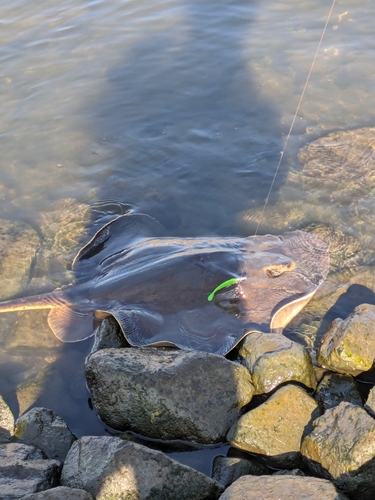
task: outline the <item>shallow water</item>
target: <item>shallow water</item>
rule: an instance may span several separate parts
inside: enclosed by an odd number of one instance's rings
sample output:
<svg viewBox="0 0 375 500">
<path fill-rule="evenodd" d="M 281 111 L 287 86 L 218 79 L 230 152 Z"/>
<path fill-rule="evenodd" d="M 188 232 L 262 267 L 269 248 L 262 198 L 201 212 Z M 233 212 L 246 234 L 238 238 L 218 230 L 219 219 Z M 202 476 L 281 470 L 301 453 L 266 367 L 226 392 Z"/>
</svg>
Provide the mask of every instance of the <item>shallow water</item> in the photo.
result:
<svg viewBox="0 0 375 500">
<path fill-rule="evenodd" d="M 247 227 L 238 222 L 243 211 L 262 206 L 266 197 L 330 8 L 324 0 L 294 1 L 166 1 L 40 1 L 37 6 L 24 0 L 17 0 L 1 9 L 0 77 L 0 212 L 1 218 L 29 223 L 43 238 L 43 216 L 56 203 L 67 198 L 90 209 L 64 256 L 64 263 L 101 223 L 130 209 L 146 212 L 160 220 L 171 234 L 186 236 L 249 234 Z M 270 205 L 285 202 L 292 205 L 309 198 L 309 192 L 288 189 L 289 174 L 300 169 L 296 152 L 306 143 L 329 132 L 374 125 L 373 58 L 375 40 L 372 35 L 375 4 L 369 0 L 350 0 L 336 3 L 270 197 Z M 0 317 L 2 332 L 0 367 L 1 393 L 17 415 L 32 405 L 48 406 L 64 417 L 76 435 L 105 433 L 105 428 L 89 408 L 83 373 L 83 363 L 92 341 L 68 346 L 59 344 L 45 325 L 45 315 L 37 311 L 26 316 L 9 314 Z M 33 289 L 63 282 L 66 276 L 60 262 L 57 266 L 38 267 L 33 282 Z M 373 220 L 373 200 L 352 199 L 350 204 Z M 351 223 L 343 211 L 339 212 L 341 229 Z M 375 225 L 368 225 L 367 234 L 375 237 Z M 352 234 L 360 234 L 363 229 L 350 227 Z M 64 218 L 55 225 L 65 226 Z M 329 209 L 328 198 L 322 208 Z"/>
</svg>

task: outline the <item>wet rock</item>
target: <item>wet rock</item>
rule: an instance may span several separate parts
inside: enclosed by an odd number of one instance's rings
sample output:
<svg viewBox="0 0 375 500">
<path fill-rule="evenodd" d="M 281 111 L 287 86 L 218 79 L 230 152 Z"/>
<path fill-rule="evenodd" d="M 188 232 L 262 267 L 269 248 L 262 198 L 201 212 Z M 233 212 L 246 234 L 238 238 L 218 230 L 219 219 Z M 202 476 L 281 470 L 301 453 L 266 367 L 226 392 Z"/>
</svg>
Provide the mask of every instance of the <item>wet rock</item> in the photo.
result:
<svg viewBox="0 0 375 500">
<path fill-rule="evenodd" d="M 364 407 L 370 415 L 374 417 L 375 415 L 375 387 L 371 387 L 373 388 L 370 390 L 365 404 Z"/>
<path fill-rule="evenodd" d="M 268 393 L 283 383 L 292 381 L 301 383 L 310 388 L 315 389 L 316 385 L 316 381 L 311 359 L 310 355 L 305 348 L 281 335 L 261 333 L 256 332 L 246 337 L 239 350 L 239 353 L 243 358 L 252 376 L 252 381 L 255 387 L 255 394 L 259 394 Z"/>
<path fill-rule="evenodd" d="M 1 284 L 0 299 L 3 300 L 11 297 L 23 291 L 29 281 L 31 264 L 35 258 L 37 249 L 40 244 L 40 240 L 36 231 L 27 224 L 20 221 L 16 222 L 3 219 L 0 219 L 0 266 Z"/>
<path fill-rule="evenodd" d="M 51 410 L 44 408 L 33 408 L 18 419 L 15 426 L 15 435 L 18 440 L 26 444 L 35 445 L 44 452 L 47 458 L 63 461 L 76 437 L 72 433 L 62 418 L 57 415 Z"/>
<path fill-rule="evenodd" d="M 297 476 L 306 477 L 306 475 L 302 470 L 298 469 L 293 469 L 289 470 L 285 469 L 284 470 L 280 470 L 274 473 L 273 475 L 286 475 Z"/>
<path fill-rule="evenodd" d="M 274 476 L 246 476 L 242 477 L 235 482 L 221 495 L 220 500 L 299 500 L 303 499 L 314 500 L 347 500 L 346 496 L 338 491 L 332 483 L 326 480 L 311 477 L 285 476 Z"/>
<path fill-rule="evenodd" d="M 44 459 L 42 452 L 35 447 L 16 443 L 0 444 L 0 494 L 2 499 L 7 500 L 20 498 L 28 494 L 52 488 L 58 486 L 61 468 L 59 461 Z"/>
<path fill-rule="evenodd" d="M 312 299 L 302 311 L 289 324 L 285 330 L 286 333 L 316 351 L 320 340 L 327 331 L 333 320 L 337 318 L 346 318 L 353 310 L 357 306 L 364 303 L 375 303 L 375 294 L 371 291 L 375 289 L 375 266 L 360 267 L 345 269 L 336 273 L 329 274 L 324 282 L 320 286 Z"/>
<path fill-rule="evenodd" d="M 5 460 L 10 457 L 14 460 L 20 461 L 29 460 L 41 460 L 45 458 L 43 452 L 35 446 L 32 446 L 20 443 L 10 443 L 8 444 L 0 445 L 0 460 Z"/>
<path fill-rule="evenodd" d="M 117 321 L 111 316 L 104 319 L 96 330 L 95 333 L 95 339 L 94 344 L 91 350 L 91 354 L 99 350 L 107 348 L 115 348 L 128 347 L 129 345 L 125 338 Z"/>
<path fill-rule="evenodd" d="M 60 486 L 45 491 L 24 496 L 21 500 L 94 500 L 91 494 L 81 489 L 69 488 L 64 486 Z"/>
<path fill-rule="evenodd" d="M 319 404 L 323 411 L 330 408 L 337 406 L 343 401 L 347 401 L 355 405 L 362 406 L 362 399 L 355 380 L 352 376 L 335 373 L 327 373 L 323 378 L 319 384 L 315 395 L 315 399 Z"/>
<path fill-rule="evenodd" d="M 215 456 L 213 463 L 213 468 L 211 477 L 225 487 L 230 485 L 240 477 L 246 475 L 264 475 L 269 474 L 268 468 L 264 465 L 259 463 L 254 460 L 234 457 Z"/>
<path fill-rule="evenodd" d="M 354 376 L 370 369 L 374 363 L 375 355 L 375 326 L 373 326 L 375 321 L 375 306 L 368 304 L 361 304 L 355 308 L 351 314 L 344 320 L 338 318 L 332 322 L 331 326 L 321 340 L 318 351 L 317 362 L 323 367 L 342 373 L 347 373 Z"/>
<path fill-rule="evenodd" d="M 112 428 L 120 430 L 131 430 L 148 437 L 170 440 L 179 439 L 207 444 L 223 441 L 229 428 L 239 416 L 241 408 L 251 400 L 254 390 L 248 370 L 244 367 L 217 355 L 196 351 L 170 350 L 166 351 L 155 348 L 138 348 L 136 349 L 106 349 L 98 351 L 89 357 L 86 364 L 86 377 L 94 405 L 103 421 Z"/>
<path fill-rule="evenodd" d="M 231 428 L 227 436 L 228 442 L 233 446 L 249 452 L 262 455 L 268 465 L 283 468 L 291 468 L 298 467 L 301 461 L 300 448 L 301 439 L 306 427 L 315 416 L 318 405 L 302 388 L 292 385 L 288 385 L 283 387 L 270 397 L 266 402 L 242 416 Z"/>
<path fill-rule="evenodd" d="M 61 485 L 83 489 L 89 492 L 98 500 L 113 498 L 125 498 L 142 500 L 160 498 L 164 500 L 191 500 L 216 499 L 222 491 L 223 487 L 203 474 L 168 457 L 161 452 L 114 437 L 97 437 L 85 436 L 76 441 L 73 445 L 66 458 L 61 477 Z"/>
<path fill-rule="evenodd" d="M 14 418 L 12 413 L 9 407 L 0 395 L 0 443 L 7 442 L 11 440 L 14 432 Z"/>
<path fill-rule="evenodd" d="M 313 422 L 314 430 L 303 439 L 301 451 L 310 470 L 317 474 L 333 481 L 335 485 L 354 499 L 369 500 L 375 498 L 375 485 L 374 481 L 375 469 L 375 421 L 364 409 L 343 401 L 339 406 L 329 410 Z"/>
</svg>

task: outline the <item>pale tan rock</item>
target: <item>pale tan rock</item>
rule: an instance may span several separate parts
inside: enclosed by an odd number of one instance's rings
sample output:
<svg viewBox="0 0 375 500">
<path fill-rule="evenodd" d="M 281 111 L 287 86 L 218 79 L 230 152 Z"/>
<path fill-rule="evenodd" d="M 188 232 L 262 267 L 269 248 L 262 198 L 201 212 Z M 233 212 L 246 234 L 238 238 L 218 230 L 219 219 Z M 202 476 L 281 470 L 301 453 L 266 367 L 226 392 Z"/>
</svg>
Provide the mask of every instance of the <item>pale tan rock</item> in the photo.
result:
<svg viewBox="0 0 375 500">
<path fill-rule="evenodd" d="M 313 422 L 314 430 L 303 439 L 301 451 L 309 467 L 314 473 L 332 480 L 337 487 L 355 499 L 368 500 L 375 498 L 375 421 L 364 409 L 343 401 L 339 406 L 328 410 Z"/>
<path fill-rule="evenodd" d="M 329 329 L 323 337 L 320 343 L 318 351 L 317 360 L 318 364 L 325 368 L 328 368 L 341 373 L 347 373 L 355 376 L 371 368 L 375 358 L 375 306 L 368 304 L 360 304 L 354 310 L 345 320 L 337 319 L 333 321 Z"/>
<path fill-rule="evenodd" d="M 300 460 L 300 447 L 301 439 L 306 427 L 316 415 L 318 404 L 302 388 L 292 385 L 288 385 L 281 388 L 264 403 L 241 417 L 231 428 L 227 436 L 227 440 L 231 445 L 246 451 L 262 455 L 267 458 L 268 464 L 287 468 L 298 467 Z"/>
<path fill-rule="evenodd" d="M 346 496 L 338 491 L 332 483 L 324 479 L 320 479 L 311 477 L 306 477 L 286 475 L 287 476 L 244 476 L 236 481 L 221 495 L 219 500 L 308 500 L 347 500 Z"/>
<path fill-rule="evenodd" d="M 263 333 L 256 332 L 248 336 L 244 341 L 239 349 L 239 353 L 244 359 L 252 376 L 252 381 L 255 387 L 255 394 L 261 394 L 270 392 L 278 386 L 286 382 L 299 382 L 309 388 L 315 389 L 316 385 L 316 381 L 311 359 L 310 355 L 305 348 L 298 344 L 279 334 Z"/>
</svg>

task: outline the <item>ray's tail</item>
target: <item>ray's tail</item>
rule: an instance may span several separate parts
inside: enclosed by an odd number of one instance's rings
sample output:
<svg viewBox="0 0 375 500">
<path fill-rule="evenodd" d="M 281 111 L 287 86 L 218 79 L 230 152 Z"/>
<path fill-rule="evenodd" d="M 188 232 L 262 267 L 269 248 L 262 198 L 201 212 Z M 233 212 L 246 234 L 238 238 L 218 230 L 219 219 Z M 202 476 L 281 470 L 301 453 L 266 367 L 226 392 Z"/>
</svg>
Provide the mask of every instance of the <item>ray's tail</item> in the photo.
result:
<svg viewBox="0 0 375 500">
<path fill-rule="evenodd" d="M 61 300 L 59 296 L 56 292 L 53 292 L 21 298 L 13 299 L 5 301 L 0 302 L 0 313 L 6 312 L 17 311 L 33 310 L 40 309 L 49 309 L 57 307 L 65 304 L 65 301 Z"/>
</svg>

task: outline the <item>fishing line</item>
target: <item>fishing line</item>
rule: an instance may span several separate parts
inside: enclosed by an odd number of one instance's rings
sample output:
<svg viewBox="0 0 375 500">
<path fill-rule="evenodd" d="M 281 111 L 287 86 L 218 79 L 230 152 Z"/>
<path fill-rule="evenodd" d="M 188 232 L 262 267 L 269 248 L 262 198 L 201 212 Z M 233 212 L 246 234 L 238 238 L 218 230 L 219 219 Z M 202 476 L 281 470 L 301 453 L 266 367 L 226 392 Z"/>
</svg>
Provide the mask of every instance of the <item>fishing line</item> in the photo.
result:
<svg viewBox="0 0 375 500">
<path fill-rule="evenodd" d="M 311 65 L 295 112 L 290 128 L 285 141 L 283 149 L 280 154 L 280 158 L 278 163 L 267 195 L 260 216 L 255 233 L 257 235 L 260 225 L 262 221 L 265 209 L 269 201 L 270 196 L 283 159 L 284 154 L 296 120 L 302 102 L 318 55 L 323 40 L 335 5 L 336 0 L 332 0 L 332 2 L 319 42 Z"/>
</svg>

